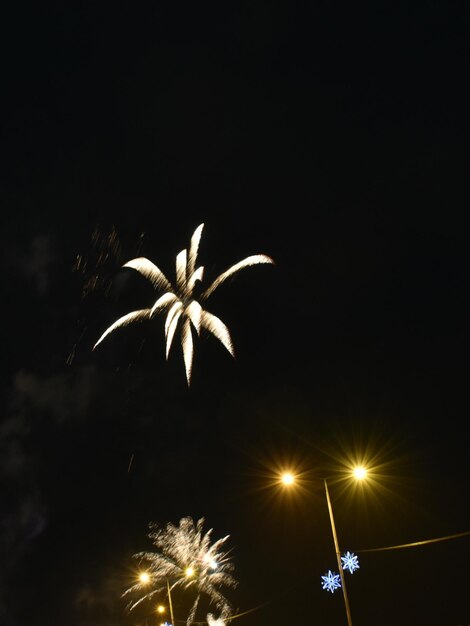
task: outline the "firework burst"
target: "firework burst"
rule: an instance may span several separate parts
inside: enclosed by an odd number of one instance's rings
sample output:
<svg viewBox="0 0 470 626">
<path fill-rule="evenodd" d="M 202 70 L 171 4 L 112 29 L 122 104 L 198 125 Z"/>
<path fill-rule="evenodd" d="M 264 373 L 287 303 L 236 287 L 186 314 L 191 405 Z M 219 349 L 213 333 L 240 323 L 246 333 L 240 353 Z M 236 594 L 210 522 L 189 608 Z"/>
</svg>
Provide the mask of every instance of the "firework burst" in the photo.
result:
<svg viewBox="0 0 470 626">
<path fill-rule="evenodd" d="M 157 291 L 164 291 L 152 307 L 131 312 L 125 315 L 109 326 L 96 343 L 93 350 L 112 332 L 118 328 L 123 327 L 135 322 L 151 319 L 158 313 L 166 312 L 165 330 L 166 346 L 166 358 L 168 358 L 173 339 L 179 327 L 188 386 L 190 385 L 194 350 L 193 330 L 198 337 L 202 329 L 206 329 L 222 343 L 233 357 L 234 349 L 228 328 L 219 318 L 202 308 L 200 302 L 204 302 L 226 279 L 246 267 L 258 264 L 273 264 L 274 262 L 269 256 L 262 254 L 252 255 L 235 264 L 218 276 L 206 289 L 202 288 L 204 270 L 203 266 L 197 266 L 198 249 L 204 224 L 200 224 L 196 229 L 190 241 L 189 253 L 185 248 L 176 256 L 176 282 L 174 287 L 160 269 L 145 257 L 139 257 L 125 263 L 123 267 L 133 268 L 149 280 Z M 199 294 L 196 300 L 195 291 L 197 285 Z"/>
<path fill-rule="evenodd" d="M 138 582 L 124 592 L 123 596 L 132 595 L 141 595 L 138 599 L 129 603 L 128 607 L 130 611 L 144 601 L 152 599 L 156 594 L 169 593 L 178 587 L 190 593 L 192 603 L 185 625 L 190 626 L 194 621 L 201 596 L 206 596 L 210 605 L 214 605 L 220 612 L 220 619 L 226 620 L 232 613 L 232 606 L 220 589 L 225 587 L 232 588 L 236 587 L 237 583 L 232 574 L 234 567 L 227 552 L 222 549 L 229 536 L 225 536 L 211 544 L 212 528 L 203 534 L 204 518 L 199 519 L 196 524 L 191 517 L 183 517 L 177 526 L 171 523 L 161 526 L 153 522 L 149 524 L 149 537 L 157 548 L 156 552 L 143 551 L 133 555 L 145 569 L 147 575 L 145 579 L 140 578 Z"/>
</svg>

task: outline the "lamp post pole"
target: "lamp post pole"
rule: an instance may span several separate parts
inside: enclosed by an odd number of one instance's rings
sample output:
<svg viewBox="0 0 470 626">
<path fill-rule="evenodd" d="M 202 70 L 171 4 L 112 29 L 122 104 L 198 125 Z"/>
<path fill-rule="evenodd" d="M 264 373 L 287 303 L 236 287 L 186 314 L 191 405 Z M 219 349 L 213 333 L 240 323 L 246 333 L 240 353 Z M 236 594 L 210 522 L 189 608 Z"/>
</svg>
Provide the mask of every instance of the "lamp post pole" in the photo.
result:
<svg viewBox="0 0 470 626">
<path fill-rule="evenodd" d="M 347 617 L 348 626 L 352 626 L 352 621 L 348 598 L 347 593 L 345 579 L 344 574 L 341 562 L 341 556 L 336 530 L 333 513 L 328 487 L 326 479 L 324 479 L 324 484 L 328 508 L 330 519 L 334 542 L 338 565 L 342 586 L 344 600 Z"/>
<path fill-rule="evenodd" d="M 171 592 L 168 578 L 167 580 L 167 589 L 169 605 L 170 610 L 170 614 L 172 625 L 173 626 L 175 626 L 175 622 L 174 620 L 172 603 Z"/>
</svg>

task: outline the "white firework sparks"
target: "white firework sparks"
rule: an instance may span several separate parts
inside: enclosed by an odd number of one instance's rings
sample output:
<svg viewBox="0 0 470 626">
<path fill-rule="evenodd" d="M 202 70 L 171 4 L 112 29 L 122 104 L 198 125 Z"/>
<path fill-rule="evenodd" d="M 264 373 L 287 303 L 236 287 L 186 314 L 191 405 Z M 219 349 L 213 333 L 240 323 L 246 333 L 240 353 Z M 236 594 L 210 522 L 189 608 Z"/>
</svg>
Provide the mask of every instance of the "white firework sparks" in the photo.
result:
<svg viewBox="0 0 470 626">
<path fill-rule="evenodd" d="M 269 256 L 262 254 L 252 255 L 235 264 L 218 276 L 205 290 L 201 289 L 197 300 L 194 293 L 196 285 L 202 284 L 204 272 L 203 266 L 196 266 L 200 240 L 204 224 L 200 224 L 196 229 L 190 241 L 189 253 L 185 248 L 176 256 L 176 283 L 175 288 L 159 268 L 145 257 L 140 257 L 125 263 L 123 267 L 129 267 L 135 269 L 151 282 L 157 291 L 164 291 L 152 307 L 128 313 L 109 326 L 96 343 L 93 350 L 114 330 L 135 322 L 153 318 L 157 313 L 166 312 L 165 331 L 167 360 L 177 327 L 179 326 L 188 387 L 190 385 L 194 350 L 193 331 L 199 336 L 201 329 L 206 329 L 222 343 L 233 357 L 234 350 L 229 330 L 219 318 L 203 309 L 199 301 L 203 302 L 229 277 L 246 267 L 258 264 L 273 264 L 274 262 Z"/>
<path fill-rule="evenodd" d="M 227 553 L 221 549 L 230 535 L 226 536 L 210 544 L 212 529 L 203 534 L 204 517 L 196 523 L 189 517 L 183 517 L 177 526 L 169 522 L 162 527 L 155 523 L 149 523 L 149 537 L 157 548 L 157 552 L 141 552 L 134 555 L 145 569 L 148 580 L 140 580 L 124 592 L 123 596 L 140 594 L 139 598 L 129 604 L 130 611 L 145 600 L 151 600 L 155 595 L 169 593 L 177 587 L 192 593 L 194 597 L 186 622 L 187 626 L 193 623 L 201 596 L 206 595 L 210 605 L 214 605 L 220 612 L 220 619 L 226 620 L 232 613 L 232 606 L 220 589 L 224 587 L 233 588 L 238 584 L 232 574 L 234 567 Z M 224 623 L 216 620 L 217 625 Z"/>
<path fill-rule="evenodd" d="M 226 626 L 226 622 L 222 619 L 221 618 L 217 619 L 211 614 L 207 614 L 207 621 L 209 626 Z"/>
</svg>

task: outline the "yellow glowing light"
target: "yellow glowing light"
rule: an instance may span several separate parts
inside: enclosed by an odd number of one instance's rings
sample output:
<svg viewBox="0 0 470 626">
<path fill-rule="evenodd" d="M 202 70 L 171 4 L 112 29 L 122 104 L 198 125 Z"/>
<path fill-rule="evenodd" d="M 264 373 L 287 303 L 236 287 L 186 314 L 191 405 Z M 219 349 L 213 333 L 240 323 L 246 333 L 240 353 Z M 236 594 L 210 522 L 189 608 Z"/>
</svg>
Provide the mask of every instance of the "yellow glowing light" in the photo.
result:
<svg viewBox="0 0 470 626">
<path fill-rule="evenodd" d="M 291 485 L 295 482 L 295 478 L 293 474 L 291 473 L 285 473 L 281 476 L 281 480 L 283 484 L 287 485 Z"/>
<path fill-rule="evenodd" d="M 195 572 L 194 573 L 194 568 L 190 567 L 188 567 L 187 569 L 186 567 L 185 574 L 188 578 L 189 577 L 193 576 Z"/>
<path fill-rule="evenodd" d="M 355 467 L 353 471 L 353 474 L 355 478 L 359 480 L 362 480 L 366 477 L 367 473 L 367 469 L 361 466 L 359 467 Z"/>
<path fill-rule="evenodd" d="M 157 608 L 157 612 L 160 613 L 164 613 L 165 611 L 165 607 L 161 605 L 160 604 Z"/>
<path fill-rule="evenodd" d="M 139 575 L 139 579 L 141 583 L 145 584 L 149 582 L 150 581 L 150 577 L 148 573 L 147 572 L 143 572 Z"/>
</svg>

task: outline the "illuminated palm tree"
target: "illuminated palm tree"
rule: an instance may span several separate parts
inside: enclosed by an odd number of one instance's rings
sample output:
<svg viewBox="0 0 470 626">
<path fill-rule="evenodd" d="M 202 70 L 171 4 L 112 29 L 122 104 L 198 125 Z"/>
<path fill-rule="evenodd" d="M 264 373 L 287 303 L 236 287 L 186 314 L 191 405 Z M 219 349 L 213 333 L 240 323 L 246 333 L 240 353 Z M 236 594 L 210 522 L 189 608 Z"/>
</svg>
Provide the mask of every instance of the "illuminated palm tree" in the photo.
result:
<svg viewBox="0 0 470 626">
<path fill-rule="evenodd" d="M 135 322 L 153 318 L 158 312 L 166 312 L 165 330 L 166 346 L 166 358 L 168 358 L 174 336 L 179 324 L 187 381 L 190 386 L 194 348 L 192 328 L 199 337 L 201 328 L 205 329 L 215 336 L 234 357 L 234 350 L 229 330 L 219 318 L 203 309 L 199 301 L 204 302 L 225 280 L 245 267 L 258 264 L 273 264 L 274 262 L 269 256 L 262 254 L 252 255 L 235 264 L 221 274 L 204 290 L 202 284 L 204 270 L 203 266 L 196 267 L 199 244 L 204 224 L 200 224 L 196 229 L 190 241 L 189 254 L 185 248 L 176 256 L 176 283 L 174 287 L 160 269 L 146 257 L 140 257 L 125 263 L 123 267 L 129 267 L 135 269 L 151 282 L 155 289 L 164 292 L 156 301 L 152 307 L 131 312 L 118 319 L 102 335 L 93 347 L 94 350 L 113 330 Z M 194 291 L 197 284 L 200 284 L 198 300 L 196 299 Z"/>
</svg>

